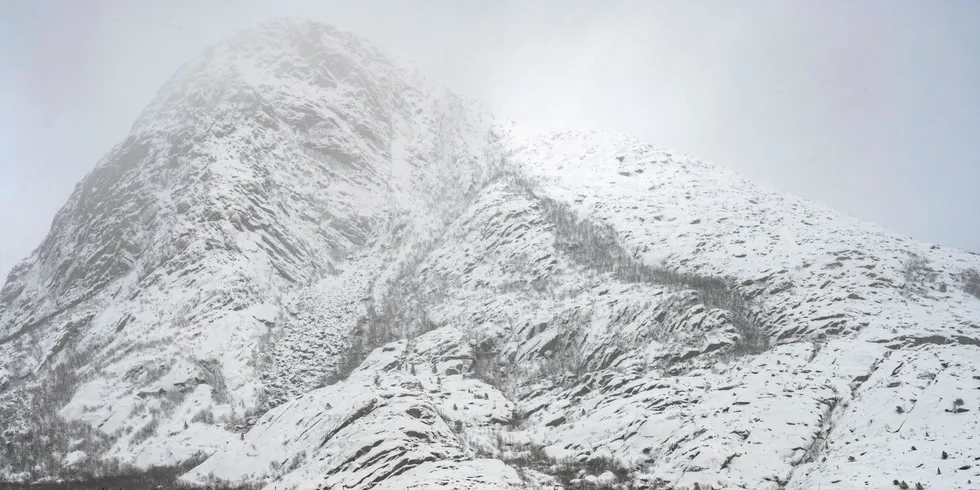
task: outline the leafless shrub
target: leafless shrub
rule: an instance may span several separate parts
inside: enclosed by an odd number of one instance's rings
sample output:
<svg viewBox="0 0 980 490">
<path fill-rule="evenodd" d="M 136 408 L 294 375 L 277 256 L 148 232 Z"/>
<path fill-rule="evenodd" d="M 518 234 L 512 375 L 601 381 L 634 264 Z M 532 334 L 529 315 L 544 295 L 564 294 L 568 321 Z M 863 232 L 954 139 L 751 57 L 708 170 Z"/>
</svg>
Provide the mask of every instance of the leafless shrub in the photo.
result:
<svg viewBox="0 0 980 490">
<path fill-rule="evenodd" d="M 486 134 L 484 140 L 483 152 L 487 171 L 487 181 L 491 180 L 502 172 L 507 164 L 503 150 L 501 137 L 491 128 Z"/>
<path fill-rule="evenodd" d="M 538 277 L 530 282 L 531 289 L 538 293 L 543 294 L 550 292 L 554 295 L 557 284 L 558 285 L 554 277 Z"/>
<path fill-rule="evenodd" d="M 146 404 L 142 402 L 138 402 L 134 404 L 130 412 L 129 417 L 130 418 L 140 415 L 146 412 Z"/>
<path fill-rule="evenodd" d="M 506 427 L 512 429 L 516 429 L 520 427 L 527 421 L 528 417 L 528 412 L 520 407 L 515 405 L 509 417 L 506 422 Z"/>
<path fill-rule="evenodd" d="M 211 387 L 211 395 L 213 400 L 217 403 L 227 403 L 229 400 L 227 387 L 221 363 L 216 359 L 194 360 L 205 383 Z"/>
<path fill-rule="evenodd" d="M 215 425 L 215 418 L 212 411 L 208 407 L 198 412 L 191 418 L 191 422 L 208 424 L 209 425 Z"/>
<path fill-rule="evenodd" d="M 737 334 L 732 350 L 734 356 L 759 354 L 766 351 L 770 348 L 770 340 L 761 327 L 760 323 L 754 315 L 751 302 L 743 296 L 736 294 L 732 294 L 727 303 L 727 307 L 723 308 L 730 314 L 729 319 L 734 326 Z"/>
<path fill-rule="evenodd" d="M 936 279 L 938 273 L 930 268 L 928 259 L 914 252 L 910 252 L 902 265 L 901 273 L 905 281 L 902 288 L 903 295 L 910 296 L 917 293 L 919 294 L 923 293 L 927 290 L 927 286 Z"/>
<path fill-rule="evenodd" d="M 269 479 L 274 480 L 278 479 L 300 467 L 307 459 L 307 452 L 302 450 L 291 457 L 281 462 L 274 460 L 270 461 L 269 466 L 271 475 Z"/>
<path fill-rule="evenodd" d="M 155 416 L 150 419 L 150 421 L 134 432 L 131 438 L 131 444 L 139 444 L 153 436 L 156 432 L 159 426 L 159 419 Z"/>
<path fill-rule="evenodd" d="M 519 293 L 525 291 L 531 287 L 531 285 L 528 281 L 522 280 L 518 280 L 514 281 L 510 281 L 500 285 L 495 288 L 495 292 L 499 294 Z"/>
<path fill-rule="evenodd" d="M 293 456 L 288 462 L 285 468 L 285 473 L 290 472 L 296 469 L 304 463 L 307 459 L 307 453 L 305 450 L 301 450 L 301 451 Z"/>
<path fill-rule="evenodd" d="M 980 299 L 980 272 L 976 269 L 972 268 L 963 272 L 962 276 L 964 284 L 963 288 L 965 292 L 972 295 L 978 299 Z"/>
<path fill-rule="evenodd" d="M 20 486 L 3 483 L 4 488 L 78 488 L 200 488 L 195 486 L 179 482 L 177 478 L 202 462 L 207 458 L 207 454 L 200 452 L 173 466 L 156 466 L 148 468 L 138 468 L 120 462 L 117 458 L 103 459 L 88 459 L 82 464 L 60 475 L 64 482 L 57 484 L 35 484 Z M 215 480 L 211 482 L 210 489 L 249 489 L 260 488 L 246 482 L 236 483 Z"/>
<path fill-rule="evenodd" d="M 578 483 L 585 477 L 591 475 L 598 476 L 608 471 L 612 473 L 621 484 L 630 481 L 632 473 L 630 468 L 614 458 L 600 455 L 578 458 L 553 458 L 549 456 L 542 445 L 532 443 L 511 446 L 510 451 L 491 451 L 501 455 L 501 460 L 517 469 L 520 474 L 527 470 L 533 470 L 554 477 L 565 488 L 575 488 L 579 487 Z"/>
<path fill-rule="evenodd" d="M 607 273 L 620 280 L 630 283 L 643 283 L 697 291 L 699 300 L 707 307 L 721 309 L 727 312 L 729 321 L 735 326 L 737 335 L 731 352 L 737 355 L 762 353 L 770 347 L 770 341 L 756 314 L 752 301 L 723 278 L 675 271 L 664 267 L 655 267 L 644 263 L 620 245 L 615 231 L 611 226 L 586 219 L 580 219 L 568 205 L 535 193 L 534 184 L 521 175 L 509 175 L 513 185 L 541 203 L 541 213 L 553 226 L 557 248 L 578 264 L 601 273 Z"/>
<path fill-rule="evenodd" d="M 436 246 L 435 240 L 422 245 L 401 264 L 392 278 L 388 281 L 383 290 L 384 294 L 379 301 L 369 304 L 366 315 L 360 319 L 350 335 L 351 342 L 346 354 L 334 371 L 325 375 L 319 385 L 324 386 L 346 379 L 374 349 L 391 342 L 403 339 L 411 339 L 440 327 L 428 314 L 428 307 L 439 302 L 446 294 L 448 286 L 437 277 L 429 284 L 421 284 L 419 277 L 420 266 Z"/>
<path fill-rule="evenodd" d="M 473 358 L 471 369 L 473 376 L 493 386 L 498 386 L 501 382 L 502 373 L 497 358 L 499 354 L 499 341 L 494 338 L 477 335 L 478 330 L 475 329 L 468 331 L 465 339 L 470 348 Z"/>
<path fill-rule="evenodd" d="M 577 379 L 590 369 L 589 361 L 583 352 L 585 337 L 585 331 L 584 326 L 589 320 L 577 311 L 569 312 L 567 317 L 555 321 L 562 323 L 561 335 L 554 339 L 553 347 L 539 360 L 539 373 L 542 378 L 547 379 L 558 386 L 564 385 Z"/>
<path fill-rule="evenodd" d="M 162 412 L 167 417 L 172 416 L 180 405 L 184 401 L 187 396 L 187 392 L 174 389 L 175 390 L 166 391 L 160 395 L 159 399 L 161 403 L 160 404 L 159 412 Z"/>
<path fill-rule="evenodd" d="M 14 473 L 27 472 L 34 478 L 58 474 L 62 469 L 58 455 L 81 449 L 91 456 L 105 451 L 115 441 L 115 437 L 101 432 L 84 422 L 63 419 L 59 412 L 73 397 L 78 388 L 90 375 L 94 358 L 91 352 L 78 350 L 74 341 L 68 341 L 48 362 L 49 367 L 38 372 L 37 378 L 25 382 L 16 389 L 0 394 L 0 420 L 11 421 L 0 434 L 0 472 Z"/>
</svg>

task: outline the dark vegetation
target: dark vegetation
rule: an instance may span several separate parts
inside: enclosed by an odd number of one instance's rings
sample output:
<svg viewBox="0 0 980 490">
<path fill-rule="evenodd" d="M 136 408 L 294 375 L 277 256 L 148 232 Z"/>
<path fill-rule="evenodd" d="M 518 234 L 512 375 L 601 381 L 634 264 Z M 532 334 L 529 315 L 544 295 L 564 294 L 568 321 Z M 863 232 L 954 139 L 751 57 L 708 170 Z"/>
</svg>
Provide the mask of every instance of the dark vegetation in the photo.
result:
<svg viewBox="0 0 980 490">
<path fill-rule="evenodd" d="M 570 206 L 535 192 L 533 184 L 518 174 L 501 171 L 502 166 L 493 167 L 489 182 L 504 179 L 535 202 L 556 237 L 555 248 L 578 265 L 626 283 L 652 284 L 693 292 L 706 308 L 720 310 L 735 329 L 730 351 L 734 355 L 758 354 L 768 349 L 770 344 L 750 299 L 724 278 L 678 271 L 646 264 L 620 244 L 616 231 L 607 224 L 579 217 Z M 428 316 L 428 308 L 439 301 L 447 289 L 436 284 L 419 284 L 420 267 L 440 242 L 438 237 L 415 247 L 414 253 L 400 263 L 388 281 L 376 288 L 379 300 L 370 302 L 366 313 L 352 333 L 347 358 L 323 385 L 346 379 L 373 349 L 395 340 L 415 338 L 440 326 Z M 33 480 L 43 475 L 69 474 L 54 457 L 67 453 L 69 441 L 84 439 L 83 445 L 71 448 L 93 456 L 103 453 L 119 435 L 104 435 L 87 424 L 64 422 L 56 412 L 69 401 L 82 380 L 78 373 L 91 359 L 80 353 L 53 367 L 50 384 L 38 385 L 26 395 L 38 416 L 29 418 L 33 426 L 21 433 L 21 440 L 6 445 L 11 469 L 29 472 Z M 116 462 L 92 458 L 69 470 L 73 480 L 70 488 L 152 488 L 156 487 L 185 488 L 175 483 L 177 477 L 201 461 L 196 459 L 178 467 L 137 470 Z M 615 461 L 599 457 L 561 460 L 550 459 L 540 446 L 527 446 L 499 455 L 511 465 L 551 475 L 564 485 L 571 485 L 584 476 L 612 472 L 620 482 L 628 477 L 629 469 Z M 540 357 L 540 373 L 555 380 L 578 377 L 595 368 L 582 348 L 584 337 L 582 325 L 589 320 L 586 315 L 569 315 L 562 336 Z M 483 342 L 473 345 L 475 373 L 495 385 L 501 384 L 502 363 L 495 342 Z M 203 360 L 199 366 L 219 399 L 225 392 L 218 368 Z M 480 189 L 474 188 L 462 194 L 458 202 L 448 204 L 447 223 L 461 215 Z M 155 416 L 134 433 L 134 442 L 144 440 L 155 433 L 158 422 Z M 195 415 L 191 422 L 214 423 L 213 414 L 203 412 Z M 52 483 L 13 488 L 67 488 Z M 540 279 L 533 289 L 540 294 L 548 289 Z M 226 483 L 211 488 L 247 488 Z"/>
<path fill-rule="evenodd" d="M 529 475 L 531 471 L 552 477 L 564 488 L 607 488 L 601 485 L 597 486 L 584 484 L 583 479 L 588 476 L 598 476 L 610 471 L 615 476 L 615 483 L 621 484 L 631 480 L 633 470 L 614 458 L 602 455 L 595 455 L 579 457 L 557 458 L 549 456 L 542 445 L 537 444 L 511 443 L 505 434 L 499 433 L 490 447 L 475 445 L 475 456 L 479 458 L 488 458 L 499 459 L 516 469 L 521 478 L 528 484 L 531 480 Z"/>
<path fill-rule="evenodd" d="M 538 210 L 549 224 L 556 238 L 555 247 L 575 263 L 585 268 L 627 283 L 653 284 L 696 293 L 697 301 L 709 309 L 720 310 L 734 330 L 728 355 L 738 356 L 762 353 L 770 347 L 770 341 L 758 317 L 751 299 L 737 290 L 727 279 L 708 275 L 682 272 L 646 264 L 622 246 L 614 229 L 607 224 L 581 218 L 567 205 L 535 192 L 533 184 L 521 175 L 499 170 L 490 182 L 507 181 L 512 188 L 526 195 L 539 206 Z M 440 300 L 447 290 L 436 284 L 420 284 L 418 279 L 421 266 L 438 244 L 436 239 L 417 247 L 415 252 L 398 266 L 398 270 L 381 290 L 385 294 L 380 300 L 369 305 L 367 312 L 351 336 L 352 344 L 341 367 L 321 384 L 331 384 L 347 378 L 373 349 L 392 341 L 413 338 L 439 327 L 427 314 L 427 309 Z M 575 327 L 581 319 L 563 319 L 569 324 L 562 327 L 563 335 L 541 359 L 541 374 L 556 380 L 574 378 L 592 368 L 586 355 L 580 349 L 584 339 L 581 329 Z M 476 374 L 499 387 L 506 373 L 501 372 L 496 342 L 485 340 L 473 345 Z M 534 282 L 539 293 L 547 290 L 546 279 L 538 278 Z M 459 207 L 459 214 L 476 195 L 473 191 Z"/>
<path fill-rule="evenodd" d="M 579 459 L 573 458 L 553 458 L 548 456 L 540 445 L 528 445 L 503 459 L 506 463 L 516 468 L 519 474 L 523 474 L 529 469 L 554 477 L 564 488 L 575 488 L 581 486 L 581 480 L 587 476 L 599 476 L 608 471 L 615 475 L 615 483 L 622 483 L 630 480 L 631 470 L 613 458 L 603 457 L 591 457 Z"/>
<path fill-rule="evenodd" d="M 678 272 L 663 266 L 659 267 L 648 265 L 626 250 L 619 242 L 616 231 L 607 224 L 581 218 L 566 204 L 535 193 L 531 182 L 517 175 L 513 176 L 515 185 L 541 204 L 541 211 L 546 220 L 553 225 L 557 248 L 578 264 L 601 273 L 608 273 L 622 282 L 650 284 L 695 291 L 699 299 L 707 308 L 724 310 L 737 333 L 732 350 L 736 355 L 761 353 L 769 349 L 769 340 L 753 309 L 752 300 L 739 292 L 727 279 L 708 275 Z"/>
<path fill-rule="evenodd" d="M 429 317 L 426 307 L 438 300 L 434 296 L 444 293 L 438 290 L 425 294 L 426 289 L 418 281 L 418 268 L 435 246 L 435 242 L 430 242 L 419 247 L 406 261 L 399 265 L 397 271 L 383 289 L 385 295 L 376 303 L 372 301 L 369 305 L 365 316 L 359 319 L 358 323 L 351 335 L 351 344 L 336 371 L 323 380 L 322 385 L 329 385 L 346 379 L 374 349 L 391 342 L 403 339 L 411 339 L 433 330 L 439 326 Z"/>
<path fill-rule="evenodd" d="M 0 399 L 0 419 L 19 421 L 17 425 L 4 426 L 0 432 L 0 469 L 10 474 L 25 474 L 30 482 L 52 477 L 71 480 L 71 484 L 44 483 L 28 487 L 24 484 L 0 483 L 0 488 L 94 488 L 108 487 L 139 488 L 170 478 L 170 483 L 181 473 L 201 462 L 205 456 L 199 455 L 175 467 L 140 469 L 124 464 L 117 459 L 100 457 L 125 433 L 121 430 L 111 433 L 103 432 L 86 422 L 61 418 L 59 411 L 71 401 L 80 386 L 98 373 L 98 364 L 91 350 L 80 350 L 74 341 L 68 341 L 32 379 L 24 380 L 17 390 L 7 390 Z M 131 442 L 137 444 L 156 434 L 161 417 L 171 416 L 186 396 L 186 391 L 165 391 L 140 394 L 158 399 L 161 403 L 150 409 L 145 402 L 134 406 L 131 416 L 143 415 L 144 423 L 133 432 Z M 152 382 L 166 373 L 166 365 L 142 366 L 133 373 L 145 383 Z M 83 451 L 87 457 L 71 465 L 64 465 L 62 458 L 75 451 Z M 213 414 L 208 410 L 193 417 L 192 422 L 214 422 Z M 34 349 L 33 356 L 37 359 L 41 354 L 39 347 Z M 32 345 L 39 346 L 39 341 L 31 339 Z"/>
<path fill-rule="evenodd" d="M 66 421 L 58 414 L 59 410 L 69 402 L 84 379 L 80 372 L 92 359 L 91 352 L 77 351 L 73 345 L 67 345 L 61 352 L 63 359 L 53 366 L 41 371 L 46 376 L 44 382 L 30 382 L 17 392 L 11 390 L 7 392 L 0 415 L 6 420 L 21 420 L 25 425 L 8 427 L 0 434 L 0 441 L 3 445 L 3 456 L 0 460 L 13 473 L 26 472 L 35 478 L 56 472 L 62 465 L 56 456 L 68 453 L 71 442 L 76 441 L 71 450 L 80 450 L 90 454 L 104 451 L 115 441 L 115 437 L 94 429 L 87 423 L 76 421 Z M 86 461 L 76 472 L 99 475 L 113 470 L 111 462 L 107 468 L 94 461 Z"/>
<path fill-rule="evenodd" d="M 195 467 L 205 459 L 204 455 L 198 455 L 178 465 L 153 467 L 146 469 L 139 469 L 127 467 L 119 467 L 110 472 L 103 474 L 74 474 L 60 482 L 22 483 L 0 482 L 0 488 L 12 489 L 49 490 L 77 489 L 82 490 L 125 489 L 144 489 L 159 488 L 195 490 L 208 488 L 218 490 L 251 489 L 256 487 L 243 484 L 237 484 L 217 482 L 202 486 L 191 485 L 177 481 L 178 477 Z"/>
<path fill-rule="evenodd" d="M 335 371 L 322 379 L 321 386 L 329 385 L 346 379 L 374 349 L 393 341 L 414 338 L 439 327 L 428 315 L 427 308 L 439 300 L 446 292 L 446 288 L 431 284 L 420 284 L 418 276 L 423 263 L 441 242 L 441 237 L 436 237 L 414 246 L 413 252 L 399 264 L 393 276 L 383 284 L 376 284 L 371 290 L 383 293 L 377 304 L 372 298 L 365 315 L 351 333 L 351 343 L 342 361 Z M 484 188 L 502 175 L 505 165 L 500 148 L 499 137 L 491 131 L 486 136 L 485 145 L 486 173 L 483 179 L 464 191 L 446 194 L 450 198 L 438 212 L 447 226 L 464 212 Z M 396 233 L 393 238 L 396 245 L 403 245 L 406 236 Z M 452 146 L 452 142 L 439 140 L 437 148 Z M 450 155 L 455 155 L 456 148 L 448 149 Z M 444 138 L 444 132 L 439 130 L 439 138 Z"/>
<path fill-rule="evenodd" d="M 931 268 L 928 259 L 916 253 L 910 253 L 903 263 L 901 271 L 905 281 L 902 288 L 902 294 L 906 296 L 911 296 L 914 294 L 925 294 L 928 290 L 929 285 L 935 281 L 938 275 L 936 271 Z"/>
<path fill-rule="evenodd" d="M 980 299 L 980 272 L 976 269 L 972 268 L 963 272 L 962 277 L 964 284 L 963 288 L 965 292 L 979 299 Z"/>
</svg>

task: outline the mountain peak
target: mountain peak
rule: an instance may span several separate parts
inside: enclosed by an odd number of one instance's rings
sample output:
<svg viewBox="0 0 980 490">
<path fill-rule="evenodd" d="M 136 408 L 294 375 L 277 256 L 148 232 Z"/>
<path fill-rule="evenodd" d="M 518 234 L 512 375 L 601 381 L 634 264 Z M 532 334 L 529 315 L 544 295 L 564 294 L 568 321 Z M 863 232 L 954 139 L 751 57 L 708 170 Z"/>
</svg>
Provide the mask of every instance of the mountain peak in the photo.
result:
<svg viewBox="0 0 980 490">
<path fill-rule="evenodd" d="M 364 104 L 379 104 L 377 98 L 421 84 L 410 73 L 398 67 L 371 44 L 348 32 L 341 31 L 327 24 L 291 18 L 278 18 L 234 33 L 207 48 L 196 58 L 180 67 L 158 92 L 154 99 L 133 126 L 133 132 L 170 131 L 190 123 L 185 119 L 191 115 L 213 112 L 226 112 L 254 97 L 286 97 L 297 103 L 305 103 L 317 98 L 328 103 L 336 98 L 365 97 Z"/>
</svg>

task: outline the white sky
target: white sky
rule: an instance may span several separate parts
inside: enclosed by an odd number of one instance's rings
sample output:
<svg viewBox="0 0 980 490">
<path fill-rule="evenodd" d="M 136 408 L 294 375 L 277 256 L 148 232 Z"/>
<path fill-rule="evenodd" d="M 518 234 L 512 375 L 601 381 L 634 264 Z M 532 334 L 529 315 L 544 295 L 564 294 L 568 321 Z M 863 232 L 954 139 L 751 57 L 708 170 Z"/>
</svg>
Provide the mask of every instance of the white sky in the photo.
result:
<svg viewBox="0 0 980 490">
<path fill-rule="evenodd" d="M 357 33 L 465 95 L 480 100 L 500 115 L 534 127 L 582 127 L 629 132 L 655 144 L 728 166 L 755 180 L 922 240 L 980 252 L 980 2 L 865 1 L 823 0 L 816 2 L 754 1 L 400 1 L 396 2 L 119 0 L 11 1 L 0 2 L 0 273 L 5 278 L 7 270 L 40 243 L 74 186 L 110 147 L 124 138 L 133 120 L 179 65 L 229 33 L 276 16 L 294 16 L 323 21 Z"/>
</svg>

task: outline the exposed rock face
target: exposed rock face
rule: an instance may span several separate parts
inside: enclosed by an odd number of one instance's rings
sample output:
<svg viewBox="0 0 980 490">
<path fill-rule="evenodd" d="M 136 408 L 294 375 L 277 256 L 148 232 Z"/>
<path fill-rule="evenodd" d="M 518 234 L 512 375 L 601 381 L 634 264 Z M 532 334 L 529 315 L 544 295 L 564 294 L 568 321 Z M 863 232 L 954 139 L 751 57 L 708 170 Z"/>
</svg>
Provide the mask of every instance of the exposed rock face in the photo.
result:
<svg viewBox="0 0 980 490">
<path fill-rule="evenodd" d="M 756 186 L 724 169 L 617 135 L 574 132 L 527 134 L 393 64 L 361 40 L 316 23 L 282 20 L 261 25 L 213 47 L 178 72 L 136 122 L 128 139 L 112 150 L 77 188 L 38 250 L 12 271 L 0 294 L 0 411 L 6 454 L 0 468 L 10 479 L 104 471 L 113 459 L 138 467 L 197 464 L 180 478 L 201 485 L 218 480 L 267 484 L 267 488 L 520 488 L 532 484 L 592 488 L 891 488 L 893 479 L 932 488 L 968 488 L 979 479 L 980 347 L 980 300 L 963 288 L 980 257 L 905 239 L 806 201 Z"/>
</svg>

